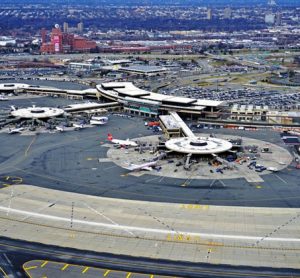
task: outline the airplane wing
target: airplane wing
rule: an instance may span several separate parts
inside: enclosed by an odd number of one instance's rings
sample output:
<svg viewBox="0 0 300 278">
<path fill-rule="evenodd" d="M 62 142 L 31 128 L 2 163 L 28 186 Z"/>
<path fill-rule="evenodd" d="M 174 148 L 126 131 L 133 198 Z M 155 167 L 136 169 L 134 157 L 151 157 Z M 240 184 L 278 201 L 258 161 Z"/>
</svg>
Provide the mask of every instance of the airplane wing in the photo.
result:
<svg viewBox="0 0 300 278">
<path fill-rule="evenodd" d="M 130 166 L 123 167 L 130 171 L 132 171 L 140 169 L 139 166 L 140 165 L 133 164 L 128 165 Z"/>
<path fill-rule="evenodd" d="M 143 164 L 139 165 L 135 164 L 130 164 L 129 166 L 125 167 L 123 167 L 130 171 L 142 170 L 151 171 L 154 169 L 152 167 L 155 165 L 147 165 Z"/>
<path fill-rule="evenodd" d="M 149 167 L 143 167 L 141 168 L 142 170 L 151 171 L 153 170 L 153 168 L 148 166 Z"/>
</svg>

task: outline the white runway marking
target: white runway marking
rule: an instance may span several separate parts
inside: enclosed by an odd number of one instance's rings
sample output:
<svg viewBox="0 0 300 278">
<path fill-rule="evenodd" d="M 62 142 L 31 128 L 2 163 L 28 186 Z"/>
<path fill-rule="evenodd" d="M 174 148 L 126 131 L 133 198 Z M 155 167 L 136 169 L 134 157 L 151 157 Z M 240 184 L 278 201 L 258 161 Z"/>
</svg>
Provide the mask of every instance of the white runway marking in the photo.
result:
<svg viewBox="0 0 300 278">
<path fill-rule="evenodd" d="M 5 253 L 3 254 L 8 263 L 12 268 L 13 266 L 13 264 L 12 263 L 6 254 Z M 4 275 L 4 277 L 5 277 L 5 276 Z"/>
<path fill-rule="evenodd" d="M 144 182 L 147 183 L 154 180 L 161 178 L 159 177 L 160 176 L 149 179 L 148 179 Z"/>
<path fill-rule="evenodd" d="M 222 187 L 226 187 L 225 183 L 221 180 L 218 181 L 224 186 Z"/>
<path fill-rule="evenodd" d="M 116 166 L 118 165 L 114 165 L 103 169 L 104 170 L 108 170 L 114 168 L 118 167 Z"/>
<path fill-rule="evenodd" d="M 276 177 L 284 183 L 287 184 L 287 182 L 286 181 L 276 174 L 274 174 Z"/>
<path fill-rule="evenodd" d="M 200 233 L 185 231 L 177 231 L 161 229 L 149 228 L 133 226 L 122 225 L 118 225 L 98 222 L 73 219 L 73 223 L 81 224 L 87 226 L 94 226 L 113 229 L 116 230 L 120 230 L 124 231 L 125 230 L 139 232 L 161 234 L 186 234 L 192 236 L 199 236 L 204 238 L 215 239 L 243 240 L 252 240 L 254 241 L 261 240 L 262 236 L 233 235 L 220 234 L 206 233 Z M 0 206 L 0 211 L 7 212 L 24 215 L 50 220 L 64 222 L 68 222 L 71 220 L 68 218 L 45 214 L 27 211 Z M 268 237 L 263 239 L 264 241 L 285 242 L 295 242 L 300 243 L 300 238 L 294 238 Z"/>
<path fill-rule="evenodd" d="M 58 201 L 57 199 L 55 202 L 49 204 L 48 202 L 45 206 L 44 206 L 37 210 L 37 212 L 40 212 L 48 208 L 52 205 L 52 206 L 56 204 Z M 26 215 L 21 221 L 24 221 L 30 218 L 30 215 Z"/>
<path fill-rule="evenodd" d="M 120 225 L 114 221 L 113 220 L 102 213 L 91 207 L 88 204 L 84 203 L 83 203 L 85 206 L 95 213 L 101 216 L 111 223 L 116 226 L 122 226 Z M 127 229 L 122 229 L 125 231 L 131 235 L 134 236 L 136 235 Z"/>
<path fill-rule="evenodd" d="M 158 182 L 160 182 L 158 183 L 162 182 L 165 177 L 166 176 L 162 176 L 159 180 Z"/>
<path fill-rule="evenodd" d="M 14 187 L 11 188 L 11 193 L 8 207 L 7 212 L 7 217 L 9 214 L 10 210 L 13 196 L 14 192 L 14 190 L 13 192 Z"/>
</svg>

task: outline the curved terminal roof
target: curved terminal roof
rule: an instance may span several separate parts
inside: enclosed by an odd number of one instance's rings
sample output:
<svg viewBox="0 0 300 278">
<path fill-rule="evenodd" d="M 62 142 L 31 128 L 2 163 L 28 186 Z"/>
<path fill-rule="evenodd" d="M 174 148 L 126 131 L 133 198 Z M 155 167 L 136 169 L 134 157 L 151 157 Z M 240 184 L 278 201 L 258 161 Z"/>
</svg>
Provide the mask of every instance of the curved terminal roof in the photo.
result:
<svg viewBox="0 0 300 278">
<path fill-rule="evenodd" d="M 62 115 L 64 112 L 64 110 L 62 109 L 47 107 L 28 107 L 30 108 L 25 108 L 14 110 L 11 113 L 12 116 L 21 118 L 32 119 L 38 119 L 56 117 Z"/>
<path fill-rule="evenodd" d="M 70 104 L 65 107 L 64 107 L 66 111 L 70 111 L 78 109 L 85 109 L 98 108 L 102 106 L 103 105 L 96 102 L 85 102 L 87 103 L 82 103 Z"/>
<path fill-rule="evenodd" d="M 134 72 L 147 74 L 152 73 L 165 72 L 167 69 L 165 67 L 142 65 L 132 65 L 134 66 L 125 67 L 121 67 L 119 70 L 126 72 Z"/>
<path fill-rule="evenodd" d="M 136 98 L 136 101 L 154 101 L 157 105 L 161 105 L 166 107 L 166 108 L 170 107 L 187 109 L 191 109 L 198 112 L 202 110 L 206 107 L 217 107 L 222 106 L 226 103 L 222 101 L 209 100 L 205 99 L 198 99 L 183 97 L 159 94 L 150 92 L 136 87 L 132 82 L 106 82 L 96 86 L 96 89 L 91 88 L 86 90 L 69 90 L 43 86 L 33 85 L 18 83 L 8 83 L 0 84 L 0 91 L 5 92 L 14 91 L 19 89 L 28 91 L 29 92 L 37 92 L 66 93 L 82 95 L 94 94 L 96 95 L 98 91 L 104 96 L 111 99 L 115 101 L 119 101 L 124 100 L 129 97 Z"/>
<path fill-rule="evenodd" d="M 98 90 L 105 96 L 114 98 L 119 99 L 126 97 L 134 97 L 141 100 L 145 100 L 158 101 L 163 105 L 170 106 L 181 106 L 186 108 L 189 107 L 196 110 L 201 110 L 208 106 L 211 107 L 225 106 L 225 101 L 219 101 L 203 99 L 196 99 L 184 97 L 165 95 L 157 93 L 154 93 L 137 88 L 133 83 L 129 82 L 106 82 L 108 83 L 103 83 L 96 86 L 97 90 Z"/>
<path fill-rule="evenodd" d="M 150 95 L 150 92 L 140 89 L 133 85 L 133 83 L 129 82 L 106 82 L 108 83 L 103 83 L 101 84 L 102 88 L 110 90 L 113 90 L 118 93 L 124 96 L 138 97 Z"/>
</svg>

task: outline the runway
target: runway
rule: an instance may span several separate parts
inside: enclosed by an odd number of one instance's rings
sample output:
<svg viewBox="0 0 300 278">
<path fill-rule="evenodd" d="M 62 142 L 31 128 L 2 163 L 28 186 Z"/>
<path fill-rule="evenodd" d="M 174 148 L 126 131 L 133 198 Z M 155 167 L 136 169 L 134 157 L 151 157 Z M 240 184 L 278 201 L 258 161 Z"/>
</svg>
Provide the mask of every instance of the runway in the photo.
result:
<svg viewBox="0 0 300 278">
<path fill-rule="evenodd" d="M 300 214 L 300 209 L 257 208 L 239 207 L 199 206 L 184 204 L 173 204 L 115 199 L 91 196 L 45 189 L 28 185 L 20 185 L 0 190 L 0 212 L 1 234 L 7 237 L 46 244 L 92 251 L 148 258 L 187 262 L 252 266 L 257 267 L 290 268 L 299 269 L 300 239 L 298 231 Z"/>
<path fill-rule="evenodd" d="M 146 228 L 135 226 L 120 225 L 96 210 L 92 208 L 86 204 L 86 206 L 97 214 L 108 220 L 111 224 L 107 223 L 79 220 L 73 219 L 72 224 L 84 225 L 88 227 L 95 227 L 111 229 L 113 230 L 126 232 L 130 235 L 138 237 L 137 233 L 152 233 L 158 235 L 168 235 L 169 237 L 175 235 L 182 235 L 182 237 L 194 237 L 210 239 L 231 240 L 248 240 L 258 242 L 264 240 L 264 241 L 279 242 L 288 243 L 286 242 L 296 243 L 300 242 L 300 238 L 268 237 L 249 236 L 237 235 L 230 235 L 207 233 L 201 233 L 178 230 L 178 231 L 173 230 L 161 229 Z M 33 217 L 39 218 L 47 221 L 51 220 L 52 221 L 65 222 L 69 223 L 70 219 L 65 217 L 61 217 L 50 215 L 38 213 L 30 211 L 16 209 L 9 207 L 0 206 L 0 212 L 6 212 L 7 217 L 11 214 L 16 214 L 24 217 L 24 220 Z M 296 216 L 290 218 L 295 220 L 299 217 L 296 210 Z M 47 208 L 55 203 L 46 206 Z M 287 225 L 290 223 L 286 222 L 285 224 Z M 282 224 L 284 228 L 285 225 Z"/>
</svg>

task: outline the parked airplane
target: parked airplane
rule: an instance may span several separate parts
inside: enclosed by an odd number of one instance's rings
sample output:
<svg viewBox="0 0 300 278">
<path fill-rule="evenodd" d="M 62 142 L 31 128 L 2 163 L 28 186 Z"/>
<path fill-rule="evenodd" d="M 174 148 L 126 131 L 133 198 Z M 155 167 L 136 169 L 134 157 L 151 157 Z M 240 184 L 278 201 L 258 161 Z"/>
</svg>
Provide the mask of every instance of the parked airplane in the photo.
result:
<svg viewBox="0 0 300 278">
<path fill-rule="evenodd" d="M 293 135 L 300 136 L 300 132 L 294 131 L 288 131 L 289 134 Z"/>
<path fill-rule="evenodd" d="M 64 132 L 65 131 L 63 126 L 57 126 L 55 127 L 56 129 L 57 130 L 61 132 Z"/>
<path fill-rule="evenodd" d="M 93 116 L 90 121 L 90 124 L 93 125 L 103 125 L 107 123 L 108 122 L 108 118 L 106 117 L 101 117 Z"/>
<path fill-rule="evenodd" d="M 153 161 L 149 162 L 141 164 L 131 164 L 127 167 L 123 167 L 130 171 L 144 170 L 148 171 L 152 171 L 154 166 L 156 165 L 158 161 Z"/>
<path fill-rule="evenodd" d="M 75 129 L 75 130 L 79 130 L 84 128 L 86 127 L 82 124 L 78 124 L 74 123 L 73 126 Z"/>
<path fill-rule="evenodd" d="M 266 169 L 272 172 L 278 172 L 279 171 L 278 168 L 274 167 L 269 167 Z"/>
<path fill-rule="evenodd" d="M 0 101 L 7 101 L 9 99 L 7 97 L 0 95 Z"/>
<path fill-rule="evenodd" d="M 21 133 L 22 130 L 23 132 L 24 128 L 20 127 L 22 128 L 19 128 L 9 129 L 9 134 L 12 134 Z"/>
<path fill-rule="evenodd" d="M 128 139 L 127 140 L 113 139 L 113 137 L 111 133 L 108 133 L 108 138 L 106 138 L 114 144 L 116 144 L 122 146 L 122 145 L 124 146 L 128 146 L 135 147 L 139 145 L 135 142 Z"/>
</svg>

